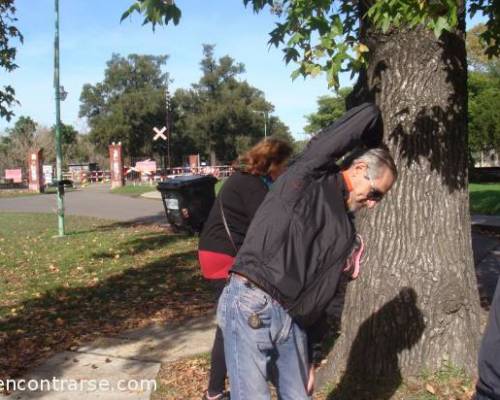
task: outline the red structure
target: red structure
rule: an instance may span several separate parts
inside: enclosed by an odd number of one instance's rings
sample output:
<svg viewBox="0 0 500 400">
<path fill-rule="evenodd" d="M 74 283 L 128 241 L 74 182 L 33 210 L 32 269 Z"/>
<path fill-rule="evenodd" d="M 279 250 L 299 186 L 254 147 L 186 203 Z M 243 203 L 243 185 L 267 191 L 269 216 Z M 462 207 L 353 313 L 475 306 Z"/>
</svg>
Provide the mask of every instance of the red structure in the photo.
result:
<svg viewBox="0 0 500 400">
<path fill-rule="evenodd" d="M 122 187 L 124 184 L 123 163 L 122 150 L 122 146 L 120 141 L 117 145 L 113 142 L 109 147 L 110 162 L 111 178 L 111 188 Z"/>
<path fill-rule="evenodd" d="M 39 193 L 43 191 L 44 186 L 42 169 L 43 159 L 43 149 L 36 149 L 30 153 L 28 162 L 29 168 L 28 174 L 29 190 L 33 192 L 37 192 Z"/>
</svg>

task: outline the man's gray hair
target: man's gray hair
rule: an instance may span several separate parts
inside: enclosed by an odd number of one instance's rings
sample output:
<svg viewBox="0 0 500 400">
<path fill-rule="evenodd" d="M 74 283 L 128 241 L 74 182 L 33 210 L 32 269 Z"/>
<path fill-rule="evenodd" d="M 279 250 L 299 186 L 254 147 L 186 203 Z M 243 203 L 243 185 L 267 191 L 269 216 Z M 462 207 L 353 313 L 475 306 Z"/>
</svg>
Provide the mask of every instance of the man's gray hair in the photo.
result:
<svg viewBox="0 0 500 400">
<path fill-rule="evenodd" d="M 372 179 L 377 179 L 380 175 L 382 171 L 382 168 L 388 168 L 392 173 L 395 179 L 397 179 L 398 174 L 396 165 L 393 158 L 387 149 L 379 147 L 369 149 L 359 148 L 350 153 L 342 162 L 341 167 L 342 169 L 346 169 L 355 163 L 362 162 L 366 163 Z"/>
</svg>

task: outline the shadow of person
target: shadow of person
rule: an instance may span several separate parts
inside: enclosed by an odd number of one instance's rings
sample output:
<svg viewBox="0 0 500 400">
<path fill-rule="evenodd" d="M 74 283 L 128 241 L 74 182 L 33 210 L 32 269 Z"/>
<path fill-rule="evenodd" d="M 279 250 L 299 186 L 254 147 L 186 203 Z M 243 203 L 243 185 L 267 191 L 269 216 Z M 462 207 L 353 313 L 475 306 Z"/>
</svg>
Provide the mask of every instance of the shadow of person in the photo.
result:
<svg viewBox="0 0 500 400">
<path fill-rule="evenodd" d="M 402 378 L 398 361 L 398 353 L 413 347 L 421 337 L 425 327 L 423 316 L 416 303 L 417 295 L 413 288 L 403 288 L 399 294 L 361 324 L 349 354 L 346 370 L 340 382 L 334 390 L 328 394 L 327 400 L 385 400 L 390 399 L 402 382 Z"/>
</svg>

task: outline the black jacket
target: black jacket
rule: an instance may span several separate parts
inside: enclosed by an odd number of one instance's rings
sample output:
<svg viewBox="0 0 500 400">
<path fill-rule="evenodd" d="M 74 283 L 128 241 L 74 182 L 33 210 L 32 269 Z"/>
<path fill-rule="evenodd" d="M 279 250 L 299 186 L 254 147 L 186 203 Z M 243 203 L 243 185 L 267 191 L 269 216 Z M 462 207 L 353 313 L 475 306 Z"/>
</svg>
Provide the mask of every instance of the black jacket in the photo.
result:
<svg viewBox="0 0 500 400">
<path fill-rule="evenodd" d="M 477 385 L 477 392 L 492 400 L 500 400 L 500 278 L 497 283 L 496 289 L 489 315 L 488 323 L 481 345 L 478 362 L 479 378 Z"/>
<path fill-rule="evenodd" d="M 200 236 L 199 245 L 199 250 L 205 250 L 235 256 L 236 252 L 229 238 L 223 223 L 220 208 L 220 202 L 222 202 L 224 214 L 235 245 L 237 250 L 241 247 L 251 221 L 256 211 L 262 202 L 268 191 L 266 183 L 258 176 L 240 172 L 237 172 L 225 181 L 211 210 Z"/>
<path fill-rule="evenodd" d="M 372 104 L 366 103 L 351 110 L 313 139 L 302 154 L 274 184 L 253 219 L 232 270 L 250 279 L 283 305 L 300 325 L 307 327 L 314 323 L 325 312 L 334 296 L 345 261 L 354 243 L 355 229 L 345 205 L 345 189 L 343 179 L 335 163 L 342 156 L 358 145 L 378 145 L 383 137 L 379 110 Z"/>
</svg>

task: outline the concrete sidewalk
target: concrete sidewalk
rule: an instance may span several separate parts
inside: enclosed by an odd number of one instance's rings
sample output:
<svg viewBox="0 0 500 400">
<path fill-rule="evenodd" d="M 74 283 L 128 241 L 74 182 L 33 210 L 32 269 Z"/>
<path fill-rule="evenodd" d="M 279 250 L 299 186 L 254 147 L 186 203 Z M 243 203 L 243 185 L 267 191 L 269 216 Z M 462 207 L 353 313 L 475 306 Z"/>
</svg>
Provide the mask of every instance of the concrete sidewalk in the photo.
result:
<svg viewBox="0 0 500 400">
<path fill-rule="evenodd" d="M 472 226 L 478 227 L 482 227 L 497 231 L 500 231 L 500 216 L 484 215 L 477 214 L 471 216 Z"/>
<path fill-rule="evenodd" d="M 93 184 L 80 190 L 70 191 L 65 194 L 65 214 L 92 217 L 121 222 L 134 223 L 157 223 L 168 224 L 162 202 L 144 198 L 134 198 L 110 193 L 110 184 Z M 55 194 L 41 194 L 41 195 L 0 199 L 0 212 L 23 212 L 46 213 L 56 213 L 57 205 Z"/>
<path fill-rule="evenodd" d="M 160 369 L 161 363 L 208 352 L 212 347 L 216 324 L 214 314 L 204 318 L 194 319 L 177 326 L 155 325 L 142 329 L 127 332 L 115 337 L 101 338 L 90 344 L 74 350 L 57 354 L 29 373 L 24 379 L 33 379 L 40 383 L 43 378 L 51 381 L 56 378 L 60 389 L 64 380 L 64 389 L 55 391 L 20 391 L 12 393 L 10 398 L 17 400 L 47 399 L 56 400 L 88 399 L 105 400 L 148 400 L 155 388 L 153 383 Z M 84 390 L 72 390 L 71 385 L 78 385 L 81 381 Z M 101 390 L 92 390 L 92 385 L 107 385 Z"/>
</svg>

